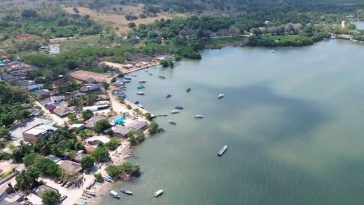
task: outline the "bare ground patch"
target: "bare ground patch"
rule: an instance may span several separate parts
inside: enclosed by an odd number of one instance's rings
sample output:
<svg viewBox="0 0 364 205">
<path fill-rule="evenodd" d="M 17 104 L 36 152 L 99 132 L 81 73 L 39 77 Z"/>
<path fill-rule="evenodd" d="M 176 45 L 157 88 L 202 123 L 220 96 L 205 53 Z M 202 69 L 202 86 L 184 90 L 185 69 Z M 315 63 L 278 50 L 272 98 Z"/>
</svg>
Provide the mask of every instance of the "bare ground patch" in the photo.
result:
<svg viewBox="0 0 364 205">
<path fill-rule="evenodd" d="M 78 70 L 80 71 L 76 71 L 69 73 L 70 76 L 75 79 L 81 81 L 86 81 L 86 79 L 90 78 L 90 77 L 94 79 L 98 82 L 106 82 L 107 78 L 111 77 L 110 76 L 110 75 L 98 73 L 93 72 L 89 71 Z"/>
<path fill-rule="evenodd" d="M 174 17 L 181 16 L 183 15 L 178 14 L 159 13 L 156 17 L 148 17 L 144 19 L 140 18 L 133 21 L 129 21 L 125 19 L 125 15 L 131 14 L 137 16 L 143 13 L 143 5 L 134 6 L 136 5 L 123 5 L 119 7 L 123 8 L 118 14 L 112 13 L 107 13 L 94 10 L 84 7 L 77 7 L 78 11 L 81 16 L 89 15 L 92 19 L 100 23 L 112 26 L 116 28 L 117 27 L 119 33 L 123 33 L 127 32 L 131 30 L 127 25 L 128 23 L 133 22 L 137 25 L 142 24 L 148 24 L 152 23 L 156 20 L 162 19 L 170 19 Z M 64 9 L 66 12 L 72 14 L 76 14 L 72 7 L 68 7 Z"/>
</svg>

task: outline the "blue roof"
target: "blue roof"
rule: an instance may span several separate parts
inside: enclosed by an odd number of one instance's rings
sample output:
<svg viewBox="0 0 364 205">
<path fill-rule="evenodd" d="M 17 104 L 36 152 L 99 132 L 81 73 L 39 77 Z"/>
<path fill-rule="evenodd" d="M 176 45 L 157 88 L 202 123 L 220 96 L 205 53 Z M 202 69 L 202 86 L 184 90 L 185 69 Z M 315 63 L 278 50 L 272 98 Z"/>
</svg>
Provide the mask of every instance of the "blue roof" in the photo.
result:
<svg viewBox="0 0 364 205">
<path fill-rule="evenodd" d="M 116 123 L 114 124 L 119 124 L 123 123 L 124 119 L 125 121 L 125 116 L 124 118 L 123 116 L 118 118 L 114 121 Z"/>
</svg>

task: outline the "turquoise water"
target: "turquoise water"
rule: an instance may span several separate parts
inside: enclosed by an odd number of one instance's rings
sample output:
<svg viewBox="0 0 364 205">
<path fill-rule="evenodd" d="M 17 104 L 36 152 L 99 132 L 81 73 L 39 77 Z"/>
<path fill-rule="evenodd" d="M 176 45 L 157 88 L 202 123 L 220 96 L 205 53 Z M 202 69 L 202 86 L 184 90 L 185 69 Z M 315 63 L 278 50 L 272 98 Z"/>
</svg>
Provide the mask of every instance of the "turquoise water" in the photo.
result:
<svg viewBox="0 0 364 205">
<path fill-rule="evenodd" d="M 356 25 L 357 29 L 364 30 L 364 21 L 357 21 L 353 23 Z"/>
<path fill-rule="evenodd" d="M 147 140 L 135 149 L 135 156 L 132 160 L 141 166 L 143 173 L 141 177 L 122 186 L 134 191 L 134 196 L 122 196 L 119 201 L 106 195 L 102 204 L 149 205 L 234 205 L 238 204 L 255 205 L 326 205 L 363 204 L 364 194 L 364 72 L 363 61 L 364 47 L 347 41 L 332 40 L 301 48 L 278 48 L 274 54 L 270 49 L 260 48 L 226 48 L 219 50 L 205 50 L 201 61 L 182 61 L 175 69 L 163 68 L 150 69 L 152 76 L 141 70 L 128 86 L 127 96 L 131 101 L 138 100 L 147 109 L 157 114 L 169 113 L 177 105 L 185 108 L 181 113 L 156 120 L 167 132 Z M 145 96 L 136 96 L 138 80 L 146 80 Z M 223 157 L 216 156 L 218 150 L 225 144 L 230 147 Z M 159 189 L 165 189 L 164 196 L 155 199 L 152 194 Z M 206 118 L 201 120 L 194 119 L 194 114 L 202 114 Z M 225 93 L 225 99 L 217 100 L 218 93 Z M 176 126 L 168 125 L 169 119 L 177 122 Z M 189 87 L 193 89 L 189 94 L 184 91 Z M 167 93 L 173 94 L 171 98 L 165 99 Z M 158 75 L 166 76 L 165 80 L 159 79 Z"/>
</svg>

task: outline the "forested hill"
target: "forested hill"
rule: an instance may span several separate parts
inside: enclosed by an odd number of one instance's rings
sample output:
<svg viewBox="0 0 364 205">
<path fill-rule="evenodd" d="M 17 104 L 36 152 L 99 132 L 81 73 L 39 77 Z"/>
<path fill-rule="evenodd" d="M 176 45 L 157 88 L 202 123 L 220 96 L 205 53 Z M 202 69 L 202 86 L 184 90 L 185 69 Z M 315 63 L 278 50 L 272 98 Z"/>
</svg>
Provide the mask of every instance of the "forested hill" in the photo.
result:
<svg viewBox="0 0 364 205">
<path fill-rule="evenodd" d="M 87 0 L 83 1 L 78 1 L 82 4 L 88 4 L 88 6 L 95 9 L 114 4 L 127 3 L 142 3 L 148 5 L 159 5 L 164 11 L 185 12 L 189 12 L 193 11 L 195 12 L 218 11 L 241 11 L 267 9 L 275 9 L 306 10 L 321 10 L 340 11 L 353 9 L 358 6 L 364 6 L 364 1 L 360 0 Z"/>
</svg>

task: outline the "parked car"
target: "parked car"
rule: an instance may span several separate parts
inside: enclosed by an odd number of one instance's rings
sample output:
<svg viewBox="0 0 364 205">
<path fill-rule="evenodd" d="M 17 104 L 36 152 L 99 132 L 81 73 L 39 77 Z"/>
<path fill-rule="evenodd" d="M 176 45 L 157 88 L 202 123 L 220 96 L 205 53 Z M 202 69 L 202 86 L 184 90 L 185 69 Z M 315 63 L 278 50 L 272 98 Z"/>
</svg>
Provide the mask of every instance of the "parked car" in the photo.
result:
<svg viewBox="0 0 364 205">
<path fill-rule="evenodd" d="M 61 202 L 67 198 L 69 196 L 66 195 L 64 195 L 60 197 L 59 202 Z"/>
<path fill-rule="evenodd" d="M 68 188 L 74 183 L 70 182 L 67 182 L 65 186 L 67 188 Z"/>
</svg>

